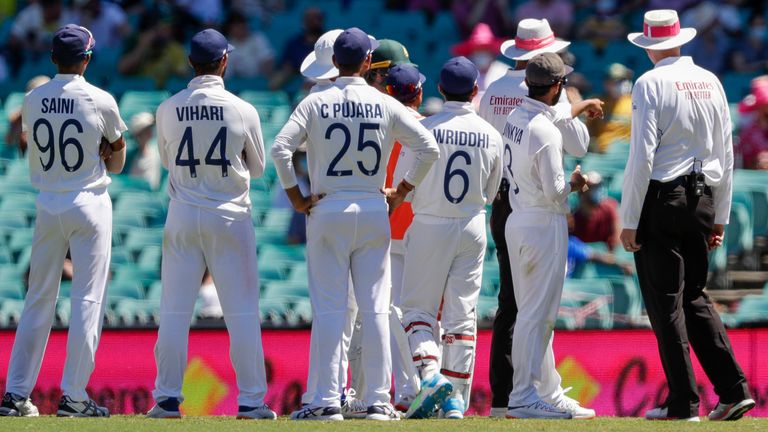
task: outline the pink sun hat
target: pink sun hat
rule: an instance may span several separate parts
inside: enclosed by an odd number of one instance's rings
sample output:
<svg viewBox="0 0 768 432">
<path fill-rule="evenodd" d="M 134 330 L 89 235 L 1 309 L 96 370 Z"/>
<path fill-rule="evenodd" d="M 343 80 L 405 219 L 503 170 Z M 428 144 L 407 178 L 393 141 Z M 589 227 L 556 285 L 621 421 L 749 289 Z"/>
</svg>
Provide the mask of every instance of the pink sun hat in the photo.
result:
<svg viewBox="0 0 768 432">
<path fill-rule="evenodd" d="M 570 45 L 570 42 L 562 40 L 556 38 L 547 20 L 545 19 L 536 19 L 528 18 L 520 21 L 517 28 L 516 38 L 505 41 L 500 47 L 501 53 L 506 57 L 518 61 L 526 61 L 532 59 L 535 55 L 546 52 L 557 53 L 563 50 Z"/>
<path fill-rule="evenodd" d="M 488 24 L 480 22 L 476 25 L 469 37 L 466 41 L 457 44 L 452 47 L 452 53 L 456 56 L 469 56 L 474 52 L 478 50 L 485 50 L 497 53 L 503 41 L 501 38 L 496 38 Z"/>
<path fill-rule="evenodd" d="M 768 105 L 768 78 L 764 77 L 760 77 L 752 80 L 751 85 L 751 91 L 738 105 L 738 109 L 740 113 L 749 113 L 763 106 Z"/>
</svg>

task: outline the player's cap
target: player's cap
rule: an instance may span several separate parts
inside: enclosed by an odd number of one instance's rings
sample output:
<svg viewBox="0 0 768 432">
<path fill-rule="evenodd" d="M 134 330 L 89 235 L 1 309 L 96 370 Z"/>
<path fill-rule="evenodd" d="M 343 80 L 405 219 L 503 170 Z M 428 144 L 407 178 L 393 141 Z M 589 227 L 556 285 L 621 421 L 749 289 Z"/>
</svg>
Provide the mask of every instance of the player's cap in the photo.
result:
<svg viewBox="0 0 768 432">
<path fill-rule="evenodd" d="M 455 94 L 466 94 L 473 90 L 476 84 L 479 73 L 478 69 L 470 60 L 462 56 L 452 58 L 445 63 L 442 68 L 440 74 L 440 86 L 444 92 Z"/>
<path fill-rule="evenodd" d="M 313 79 L 329 79 L 337 77 L 339 73 L 338 69 L 333 65 L 333 48 L 336 38 L 344 31 L 339 29 L 335 29 L 327 32 L 320 36 L 314 46 L 314 50 L 307 55 L 301 64 L 300 71 L 303 76 Z"/>
<path fill-rule="evenodd" d="M 410 59 L 409 54 L 405 46 L 399 42 L 391 39 L 382 39 L 378 41 L 379 45 L 372 53 L 371 69 L 388 68 L 396 65 L 405 64 L 413 64 Z"/>
<path fill-rule="evenodd" d="M 540 86 L 545 87 L 553 85 L 560 81 L 573 70 L 570 67 L 565 65 L 560 56 L 555 53 L 541 53 L 532 58 L 528 63 L 526 70 L 526 80 L 529 86 Z"/>
<path fill-rule="evenodd" d="M 517 28 L 516 38 L 505 41 L 501 46 L 500 51 L 506 57 L 518 61 L 528 61 L 536 55 L 545 52 L 560 52 L 570 45 L 570 42 L 556 39 L 555 35 L 546 19 L 538 19 L 528 18 L 520 21 Z"/>
<path fill-rule="evenodd" d="M 695 28 L 681 28 L 678 16 L 676 10 L 654 10 L 644 13 L 643 33 L 630 33 L 626 38 L 633 44 L 644 49 L 655 50 L 664 50 L 678 47 L 689 42 L 696 36 L 697 32 Z"/>
<path fill-rule="evenodd" d="M 88 55 L 92 54 L 93 47 L 95 46 L 95 40 L 91 32 L 84 27 L 73 24 L 69 24 L 57 30 L 53 36 L 51 53 L 56 62 L 62 65 L 71 65 L 79 62 L 85 59 Z"/>
<path fill-rule="evenodd" d="M 190 52 L 189 57 L 192 63 L 199 64 L 211 63 L 220 59 L 226 54 L 234 50 L 234 47 L 228 43 L 227 39 L 221 33 L 214 29 L 206 29 L 199 32 L 193 36 L 190 45 Z"/>
<path fill-rule="evenodd" d="M 409 64 L 401 64 L 390 67 L 386 83 L 386 89 L 387 93 L 402 102 L 408 101 L 414 98 L 418 93 L 426 79 L 424 75 L 419 72 L 415 65 Z"/>
<path fill-rule="evenodd" d="M 361 62 L 379 46 L 378 41 L 368 35 L 357 27 L 353 27 L 343 31 L 336 39 L 333 49 L 336 62 L 341 65 L 353 65 Z"/>
</svg>

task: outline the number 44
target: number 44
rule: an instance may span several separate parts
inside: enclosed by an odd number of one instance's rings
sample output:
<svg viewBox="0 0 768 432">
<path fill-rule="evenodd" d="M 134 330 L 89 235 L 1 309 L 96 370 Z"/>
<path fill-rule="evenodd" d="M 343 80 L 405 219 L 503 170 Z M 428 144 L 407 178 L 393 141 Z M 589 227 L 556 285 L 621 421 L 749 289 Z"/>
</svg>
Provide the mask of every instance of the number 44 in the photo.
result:
<svg viewBox="0 0 768 432">
<path fill-rule="evenodd" d="M 222 177 L 228 177 L 228 166 L 231 166 L 231 161 L 226 158 L 226 147 L 227 127 L 221 127 L 215 137 L 208 151 L 204 160 L 206 165 L 220 166 Z M 190 175 L 193 179 L 197 177 L 197 172 L 196 167 L 201 164 L 200 160 L 194 157 L 194 147 L 192 135 L 192 129 L 189 125 L 185 130 L 179 146 L 175 161 L 177 166 L 185 166 L 189 167 Z M 219 158 L 215 159 L 213 156 L 216 148 L 219 148 Z M 186 159 L 183 159 L 182 154 L 186 147 Z"/>
</svg>

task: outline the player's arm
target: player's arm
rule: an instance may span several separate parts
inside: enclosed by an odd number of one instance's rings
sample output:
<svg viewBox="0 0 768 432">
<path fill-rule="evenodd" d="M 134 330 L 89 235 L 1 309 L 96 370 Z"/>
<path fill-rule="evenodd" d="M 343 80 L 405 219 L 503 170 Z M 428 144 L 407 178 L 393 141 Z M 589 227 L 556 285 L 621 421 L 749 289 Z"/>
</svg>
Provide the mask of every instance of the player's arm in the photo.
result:
<svg viewBox="0 0 768 432">
<path fill-rule="evenodd" d="M 567 195 L 573 191 L 578 190 L 586 183 L 580 173 L 580 168 L 578 165 L 571 178 L 571 182 L 566 182 L 563 171 L 561 154 L 558 150 L 561 144 L 559 136 L 554 136 L 547 131 L 539 129 L 532 128 L 530 134 L 531 147 L 540 149 L 534 154 L 533 161 L 535 165 L 535 169 L 540 175 L 544 196 L 553 203 L 563 203 L 567 200 Z"/>
<path fill-rule="evenodd" d="M 288 121 L 277 135 L 271 150 L 271 156 L 275 164 L 279 180 L 296 212 L 309 213 L 310 209 L 321 197 L 317 196 L 304 196 L 299 187 L 293 164 L 293 155 L 296 150 L 307 138 L 307 124 L 309 120 L 306 105 L 303 101 L 294 111 Z"/>
<path fill-rule="evenodd" d="M 101 149 L 101 155 L 105 162 L 106 169 L 109 173 L 118 174 L 123 170 L 126 159 L 126 144 L 123 136 L 121 135 L 115 142 L 109 142 L 106 138 L 102 138 Z"/>
<path fill-rule="evenodd" d="M 590 139 L 588 128 L 578 117 L 581 113 L 586 112 L 591 116 L 602 116 L 602 101 L 595 99 L 590 99 L 573 104 L 569 104 L 565 92 L 563 92 L 560 101 L 556 104 L 555 109 L 556 113 L 555 124 L 561 132 L 563 140 L 563 149 L 569 154 L 575 157 L 582 157 L 586 155 Z"/>
<path fill-rule="evenodd" d="M 165 104 L 161 104 L 156 111 L 156 142 L 163 167 L 168 170 L 170 165 L 169 160 L 169 156 L 167 147 L 168 143 L 165 133 L 164 118 L 165 118 L 164 109 Z"/>
<path fill-rule="evenodd" d="M 121 117 L 116 103 L 113 97 L 107 95 L 104 100 L 101 112 L 102 112 L 103 127 L 102 134 L 102 158 L 104 158 L 107 171 L 114 174 L 120 173 L 124 167 L 126 154 L 125 150 L 126 144 L 123 135 L 127 128 Z"/>
<path fill-rule="evenodd" d="M 491 204 L 496 197 L 500 186 L 503 172 L 503 147 L 504 145 L 503 140 L 500 134 L 496 133 L 495 135 L 496 147 L 497 151 L 491 169 L 490 175 L 485 188 L 486 204 Z"/>
<path fill-rule="evenodd" d="M 403 181 L 410 186 L 416 187 L 426 176 L 434 162 L 439 158 L 439 150 L 435 139 L 431 132 L 424 127 L 421 122 L 414 117 L 403 107 L 398 105 L 393 113 L 393 129 L 394 137 L 413 152 L 415 158 L 413 164 L 409 170 L 405 175 Z"/>
<path fill-rule="evenodd" d="M 252 178 L 258 178 L 263 175 L 265 166 L 265 153 L 260 119 L 256 109 L 251 106 L 249 116 L 246 120 L 246 125 L 245 157 L 245 162 Z"/>
</svg>

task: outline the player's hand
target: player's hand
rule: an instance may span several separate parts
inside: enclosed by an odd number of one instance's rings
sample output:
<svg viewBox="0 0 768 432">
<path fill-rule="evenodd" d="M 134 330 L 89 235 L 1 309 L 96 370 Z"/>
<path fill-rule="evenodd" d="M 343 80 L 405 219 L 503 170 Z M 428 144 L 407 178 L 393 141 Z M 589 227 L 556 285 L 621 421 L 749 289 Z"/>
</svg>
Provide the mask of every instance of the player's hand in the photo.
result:
<svg viewBox="0 0 768 432">
<path fill-rule="evenodd" d="M 597 118 L 602 119 L 604 115 L 603 107 L 604 103 L 602 100 L 594 98 L 596 99 L 587 99 L 582 102 L 586 104 L 583 112 L 586 112 L 589 119 L 593 119 Z"/>
<path fill-rule="evenodd" d="M 309 196 L 302 196 L 300 199 L 291 201 L 294 208 L 297 212 L 306 214 L 310 214 L 311 208 L 321 199 L 326 195 L 323 194 L 319 195 L 313 194 Z"/>
<path fill-rule="evenodd" d="M 385 194 L 390 214 L 400 205 L 403 203 L 406 197 L 414 188 L 414 186 L 409 184 L 404 179 L 398 184 L 397 188 L 392 188 L 382 189 L 382 192 Z"/>
<path fill-rule="evenodd" d="M 113 149 L 112 151 L 111 145 L 108 140 L 104 137 L 102 137 L 99 149 L 99 154 L 102 159 L 106 161 L 112 157 Z"/>
<path fill-rule="evenodd" d="M 724 237 L 724 224 L 715 224 L 711 233 L 708 239 L 708 249 L 712 250 L 722 245 Z"/>
<path fill-rule="evenodd" d="M 636 237 L 637 229 L 628 229 L 624 228 L 620 235 L 620 240 L 625 250 L 629 252 L 636 252 L 641 249 L 641 245 L 637 243 Z"/>
<path fill-rule="evenodd" d="M 570 182 L 571 188 L 571 192 L 575 192 L 580 191 L 585 192 L 589 189 L 587 185 L 587 180 L 585 176 L 581 174 L 581 168 L 578 164 L 571 175 Z"/>
</svg>

